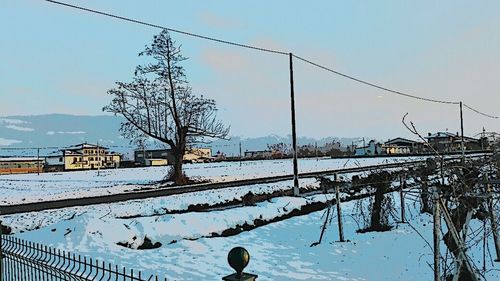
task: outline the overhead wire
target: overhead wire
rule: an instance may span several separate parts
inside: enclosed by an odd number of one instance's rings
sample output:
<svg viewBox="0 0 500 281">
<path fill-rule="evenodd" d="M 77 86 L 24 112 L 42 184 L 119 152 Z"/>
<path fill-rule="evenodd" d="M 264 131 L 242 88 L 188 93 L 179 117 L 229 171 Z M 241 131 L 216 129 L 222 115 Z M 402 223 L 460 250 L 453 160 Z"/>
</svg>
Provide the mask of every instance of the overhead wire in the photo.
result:
<svg viewBox="0 0 500 281">
<path fill-rule="evenodd" d="M 296 55 L 292 56 L 302 61 L 322 69 L 344 77 L 357 82 L 383 90 L 389 92 L 399 95 L 415 99 L 422 100 L 430 102 L 446 104 L 456 104 L 454 105 L 460 104 L 460 102 L 454 101 L 449 101 L 433 99 L 422 97 L 417 96 L 390 89 L 370 82 L 365 81 L 332 69 L 306 59 Z"/>
<path fill-rule="evenodd" d="M 60 5 L 77 9 L 101 15 L 134 23 L 156 28 L 168 31 L 185 35 L 199 38 L 216 42 L 250 49 L 266 52 L 284 55 L 289 55 L 289 53 L 262 47 L 260 47 L 229 41 L 207 36 L 202 35 L 177 29 L 171 28 L 134 19 L 116 15 L 87 8 L 79 6 L 57 1 L 49 0 L 45 0 L 45 1 Z"/>
<path fill-rule="evenodd" d="M 376 88 L 391 93 L 409 98 L 435 103 L 457 105 L 461 103 L 458 101 L 450 101 L 423 97 L 410 94 L 400 91 L 390 89 L 379 85 L 338 71 L 289 52 L 245 44 L 235 42 L 198 34 L 168 27 L 150 23 L 143 21 L 130 18 L 113 14 L 92 9 L 66 3 L 52 0 L 44 0 L 47 2 L 80 10 L 113 18 L 138 24 L 165 30 L 176 33 L 216 42 L 249 49 L 270 53 L 282 55 L 291 55 L 295 58 L 309 64 L 324 70 L 362 84 Z M 482 112 L 468 105 L 463 103 L 463 106 L 476 113 L 486 117 L 498 119 L 499 117 Z"/>
<path fill-rule="evenodd" d="M 463 106 L 472 111 L 476 113 L 484 116 L 487 117 L 495 119 L 497 119 L 500 117 L 484 113 L 464 103 L 463 102 Z"/>
</svg>

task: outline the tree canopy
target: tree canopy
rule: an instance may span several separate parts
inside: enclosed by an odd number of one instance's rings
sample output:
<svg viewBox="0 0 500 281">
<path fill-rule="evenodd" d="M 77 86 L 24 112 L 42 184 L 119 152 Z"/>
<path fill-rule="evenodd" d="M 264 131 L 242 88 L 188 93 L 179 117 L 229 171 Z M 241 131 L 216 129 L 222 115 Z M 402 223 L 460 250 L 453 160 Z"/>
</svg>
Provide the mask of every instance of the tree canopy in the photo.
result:
<svg viewBox="0 0 500 281">
<path fill-rule="evenodd" d="M 120 131 L 123 136 L 138 144 L 143 143 L 146 138 L 151 138 L 167 145 L 170 149 L 175 158 L 173 172 L 170 178 L 179 184 L 187 183 L 187 179 L 182 170 L 182 162 L 185 152 L 191 145 L 204 142 L 210 138 L 225 138 L 228 134 L 230 128 L 217 119 L 217 109 L 215 100 L 206 98 L 202 95 L 195 95 L 188 83 L 182 63 L 186 58 L 181 55 L 181 50 L 170 37 L 168 31 L 164 30 L 158 35 L 154 36 L 153 42 L 138 55 L 150 58 L 150 62 L 136 67 L 133 78 L 131 82 L 116 82 L 116 87 L 108 91 L 113 98 L 109 105 L 103 107 L 104 111 L 124 116 L 125 120 L 121 125 Z"/>
</svg>

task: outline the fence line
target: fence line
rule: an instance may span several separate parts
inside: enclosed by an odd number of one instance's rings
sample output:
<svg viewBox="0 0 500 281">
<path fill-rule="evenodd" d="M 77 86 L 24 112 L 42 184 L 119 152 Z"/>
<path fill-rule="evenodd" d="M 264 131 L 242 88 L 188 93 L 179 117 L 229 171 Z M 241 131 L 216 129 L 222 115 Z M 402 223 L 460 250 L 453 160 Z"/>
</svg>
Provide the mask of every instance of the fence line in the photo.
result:
<svg viewBox="0 0 500 281">
<path fill-rule="evenodd" d="M 89 280 L 126 281 L 150 281 L 167 280 L 166 278 L 160 279 L 154 275 L 150 275 L 149 278 L 143 277 L 141 271 L 128 270 L 124 267 L 120 268 L 116 265 L 102 261 L 71 253 L 28 241 L 23 240 L 12 236 L 0 235 L 0 281 L 7 281 L 30 280 L 85 281 Z"/>
</svg>

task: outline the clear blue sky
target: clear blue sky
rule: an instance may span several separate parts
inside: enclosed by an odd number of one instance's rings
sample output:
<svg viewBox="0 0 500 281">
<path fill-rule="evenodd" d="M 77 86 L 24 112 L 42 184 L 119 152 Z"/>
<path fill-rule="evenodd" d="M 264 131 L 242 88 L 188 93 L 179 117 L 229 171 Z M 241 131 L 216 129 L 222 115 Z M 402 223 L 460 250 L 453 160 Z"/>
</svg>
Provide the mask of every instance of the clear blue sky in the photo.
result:
<svg viewBox="0 0 500 281">
<path fill-rule="evenodd" d="M 355 76 L 398 90 L 431 98 L 461 100 L 488 113 L 500 115 L 500 32 L 499 1 L 250 1 L 104 1 L 90 0 L 84 1 L 66 0 L 70 3 L 138 19 L 161 25 L 239 42 L 289 51 Z M 94 115 L 103 114 L 101 108 L 111 100 L 106 92 L 117 81 L 128 81 L 132 76 L 134 67 L 141 62 L 137 55 L 159 30 L 120 21 L 34 0 L 5 0 L 0 3 L 0 116 L 56 113 Z M 216 99 L 220 108 L 220 117 L 232 126 L 231 135 L 254 136 L 271 134 L 286 135 L 290 130 L 288 58 L 236 48 L 172 33 L 173 38 L 182 45 L 184 55 L 190 58 L 185 65 L 188 77 L 195 91 Z M 395 136 L 411 136 L 401 124 L 401 118 L 407 111 L 411 120 L 425 135 L 428 131 L 445 130 L 456 132 L 460 129 L 458 106 L 432 104 L 411 100 L 364 86 L 295 61 L 297 129 L 300 136 L 373 136 L 384 139 Z M 467 110 L 464 114 L 466 135 L 478 134 L 482 129 L 500 131 L 500 120 L 487 119 Z"/>
</svg>

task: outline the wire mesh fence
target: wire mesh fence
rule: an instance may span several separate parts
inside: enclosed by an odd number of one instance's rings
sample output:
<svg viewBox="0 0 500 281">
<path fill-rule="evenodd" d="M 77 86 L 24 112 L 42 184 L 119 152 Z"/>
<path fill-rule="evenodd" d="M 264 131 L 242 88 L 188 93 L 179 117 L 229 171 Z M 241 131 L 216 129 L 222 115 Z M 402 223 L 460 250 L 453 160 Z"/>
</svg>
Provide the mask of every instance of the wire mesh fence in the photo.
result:
<svg viewBox="0 0 500 281">
<path fill-rule="evenodd" d="M 127 281 L 149 281 L 168 280 L 164 278 L 161 279 L 156 275 L 143 276 L 141 271 L 136 271 L 94 259 L 56 249 L 10 236 L 4 235 L 0 235 L 0 281 L 37 280 L 46 280 L 67 281 L 80 280 L 84 281 L 88 280 Z"/>
</svg>

